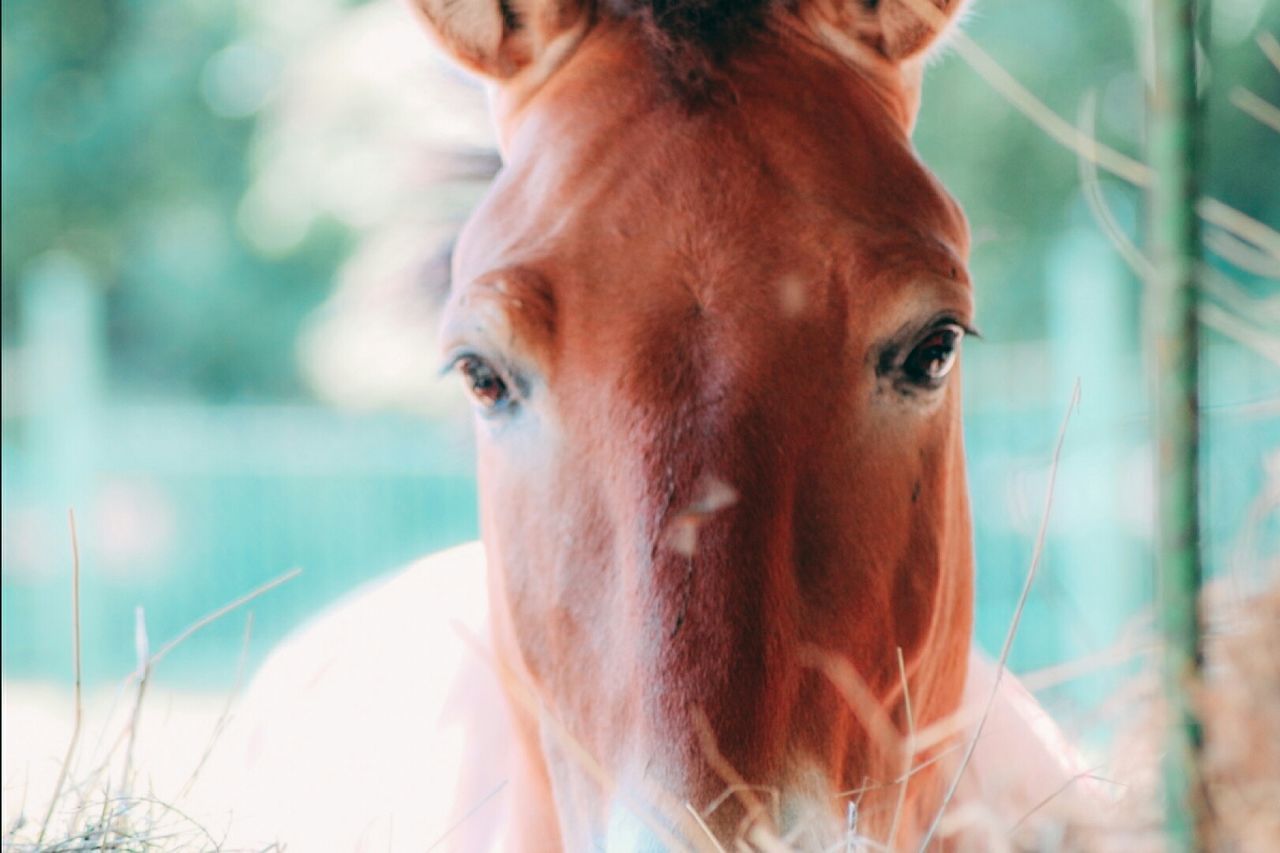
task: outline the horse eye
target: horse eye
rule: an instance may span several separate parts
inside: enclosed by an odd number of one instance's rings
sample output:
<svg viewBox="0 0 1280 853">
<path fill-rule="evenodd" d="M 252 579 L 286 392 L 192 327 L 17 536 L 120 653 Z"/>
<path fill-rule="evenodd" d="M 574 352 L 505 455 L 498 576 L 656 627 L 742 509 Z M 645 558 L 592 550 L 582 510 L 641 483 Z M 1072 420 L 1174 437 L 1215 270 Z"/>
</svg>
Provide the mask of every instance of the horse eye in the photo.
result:
<svg viewBox="0 0 1280 853">
<path fill-rule="evenodd" d="M 480 406 L 489 411 L 495 411 L 509 402 L 511 396 L 507 382 L 491 364 L 478 356 L 467 355 L 459 358 L 456 363 L 456 367 L 463 377 L 471 394 Z"/>
<path fill-rule="evenodd" d="M 963 328 L 955 324 L 947 324 L 932 331 L 914 348 L 903 364 L 903 370 L 908 380 L 925 387 L 937 387 L 952 369 L 956 360 L 959 342 L 964 334 Z"/>
</svg>

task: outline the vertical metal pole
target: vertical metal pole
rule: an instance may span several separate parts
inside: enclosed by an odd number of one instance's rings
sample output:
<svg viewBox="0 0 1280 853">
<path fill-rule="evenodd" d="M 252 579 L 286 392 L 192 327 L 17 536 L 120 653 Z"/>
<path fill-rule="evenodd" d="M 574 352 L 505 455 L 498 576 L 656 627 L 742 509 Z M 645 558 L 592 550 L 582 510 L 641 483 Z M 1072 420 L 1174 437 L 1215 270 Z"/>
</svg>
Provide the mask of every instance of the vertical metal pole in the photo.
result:
<svg viewBox="0 0 1280 853">
<path fill-rule="evenodd" d="M 1159 620 L 1164 642 L 1164 686 L 1169 712 L 1163 773 L 1167 840 L 1170 851 L 1205 849 L 1208 844 L 1208 821 L 1199 772 L 1202 733 L 1188 694 L 1200 676 L 1201 634 L 1197 605 L 1201 579 L 1198 497 L 1198 378 L 1197 270 L 1201 255 L 1201 236 L 1196 211 L 1202 150 L 1201 112 L 1196 87 L 1196 0 L 1152 0 L 1154 76 L 1149 91 L 1148 145 L 1153 177 L 1149 198 L 1149 247 L 1155 271 L 1151 284 L 1149 337 L 1153 352 L 1157 487 L 1157 579 Z"/>
</svg>

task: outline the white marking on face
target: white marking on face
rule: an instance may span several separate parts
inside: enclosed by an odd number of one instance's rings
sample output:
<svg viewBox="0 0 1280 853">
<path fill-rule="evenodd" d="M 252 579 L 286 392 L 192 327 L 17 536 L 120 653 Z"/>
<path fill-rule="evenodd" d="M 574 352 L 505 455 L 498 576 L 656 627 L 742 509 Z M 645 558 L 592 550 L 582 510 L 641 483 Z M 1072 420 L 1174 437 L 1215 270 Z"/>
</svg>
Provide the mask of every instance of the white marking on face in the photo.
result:
<svg viewBox="0 0 1280 853">
<path fill-rule="evenodd" d="M 714 514 L 738 502 L 738 494 L 732 487 L 716 476 L 704 474 L 697 484 L 694 500 L 674 517 L 666 530 L 666 545 L 686 557 L 692 557 L 696 550 L 698 531 Z"/>
</svg>

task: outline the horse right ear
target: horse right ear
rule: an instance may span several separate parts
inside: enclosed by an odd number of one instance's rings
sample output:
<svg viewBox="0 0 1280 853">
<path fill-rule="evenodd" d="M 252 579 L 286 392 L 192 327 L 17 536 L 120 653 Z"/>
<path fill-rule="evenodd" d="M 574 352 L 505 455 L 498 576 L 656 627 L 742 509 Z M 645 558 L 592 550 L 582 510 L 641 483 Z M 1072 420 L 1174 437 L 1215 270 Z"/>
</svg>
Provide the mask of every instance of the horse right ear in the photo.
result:
<svg viewBox="0 0 1280 853">
<path fill-rule="evenodd" d="M 856 41 L 890 62 L 898 64 L 919 58 L 938 42 L 961 15 L 968 0 L 810 0 L 803 7 L 809 20 L 818 22 L 820 28 L 829 27 Z"/>
<path fill-rule="evenodd" d="M 444 49 L 463 66 L 490 78 L 506 80 L 555 53 L 557 44 L 583 30 L 588 14 L 580 0 L 408 0 L 424 20 L 428 29 Z"/>
</svg>

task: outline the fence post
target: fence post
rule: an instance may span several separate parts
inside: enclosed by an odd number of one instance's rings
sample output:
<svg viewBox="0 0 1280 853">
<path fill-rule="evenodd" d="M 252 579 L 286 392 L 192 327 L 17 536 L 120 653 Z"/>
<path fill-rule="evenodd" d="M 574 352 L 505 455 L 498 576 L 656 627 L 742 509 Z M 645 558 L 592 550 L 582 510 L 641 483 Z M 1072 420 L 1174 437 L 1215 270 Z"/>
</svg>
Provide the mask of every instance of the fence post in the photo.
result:
<svg viewBox="0 0 1280 853">
<path fill-rule="evenodd" d="M 1202 149 L 1201 110 L 1196 90 L 1196 0 L 1151 0 L 1153 76 L 1149 90 L 1148 151 L 1153 178 L 1149 196 L 1149 248 L 1155 269 L 1148 301 L 1156 438 L 1157 522 L 1156 555 L 1159 622 L 1164 642 L 1163 678 L 1168 711 L 1163 777 L 1167 840 L 1170 851 L 1204 849 L 1208 846 L 1208 816 L 1199 774 L 1201 732 L 1190 694 L 1200 675 L 1201 649 L 1197 604 L 1201 578 L 1198 496 L 1198 368 L 1197 275 L 1201 252 L 1200 226 L 1196 213 Z"/>
</svg>

